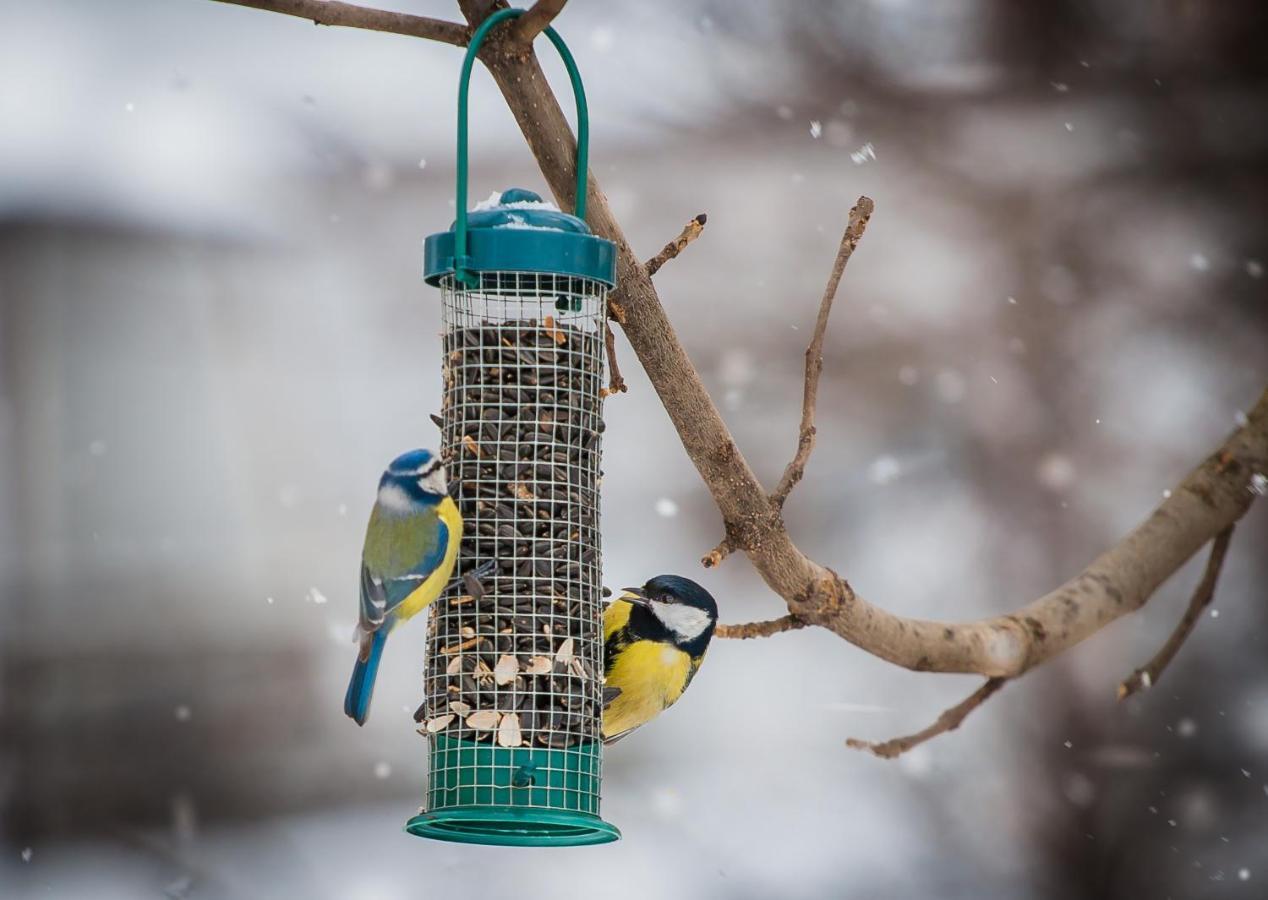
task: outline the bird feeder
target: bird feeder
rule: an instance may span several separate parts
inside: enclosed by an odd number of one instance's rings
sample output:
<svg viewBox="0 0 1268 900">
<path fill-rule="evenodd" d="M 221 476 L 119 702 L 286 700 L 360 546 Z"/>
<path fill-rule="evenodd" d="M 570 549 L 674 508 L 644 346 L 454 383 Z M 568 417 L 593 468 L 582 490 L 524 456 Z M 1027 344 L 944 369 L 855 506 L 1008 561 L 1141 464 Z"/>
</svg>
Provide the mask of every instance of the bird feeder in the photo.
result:
<svg viewBox="0 0 1268 900">
<path fill-rule="evenodd" d="M 450 230 L 426 238 L 424 280 L 440 289 L 443 313 L 442 449 L 464 522 L 457 572 L 483 571 L 436 600 L 429 637 L 421 731 L 430 739 L 426 808 L 405 826 L 413 834 L 450 841 L 527 846 L 598 844 L 619 839 L 619 831 L 600 818 L 603 661 L 599 492 L 604 334 L 607 292 L 615 285 L 615 245 L 592 234 L 584 220 L 588 133 L 587 110 L 579 73 L 563 40 L 549 27 L 545 32 L 563 58 L 576 96 L 578 129 L 576 215 L 559 212 L 530 191 L 510 190 L 467 213 L 467 95 L 472 64 L 489 29 L 522 12 L 507 9 L 490 16 L 471 38 L 459 85 L 456 218 Z"/>
</svg>

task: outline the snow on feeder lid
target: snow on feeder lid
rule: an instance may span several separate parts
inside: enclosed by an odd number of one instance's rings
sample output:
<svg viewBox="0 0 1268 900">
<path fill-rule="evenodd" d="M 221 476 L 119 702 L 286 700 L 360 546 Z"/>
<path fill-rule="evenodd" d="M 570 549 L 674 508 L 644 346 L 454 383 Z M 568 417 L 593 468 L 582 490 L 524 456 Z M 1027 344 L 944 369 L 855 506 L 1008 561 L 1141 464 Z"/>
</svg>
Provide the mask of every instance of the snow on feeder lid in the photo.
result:
<svg viewBox="0 0 1268 900">
<path fill-rule="evenodd" d="M 430 743 L 427 806 L 405 826 L 412 834 L 458 842 L 528 846 L 561 846 L 605 843 L 619 838 L 619 831 L 599 817 L 603 664 L 599 496 L 604 324 L 608 290 L 615 285 L 615 245 L 592 234 L 583 219 L 588 131 L 584 95 L 572 56 L 552 28 L 544 32 L 561 53 L 571 78 L 578 106 L 577 215 L 562 213 L 530 191 L 512 188 L 467 212 L 466 87 L 478 48 L 491 27 L 522 12 L 504 9 L 484 21 L 469 45 L 459 86 L 457 216 L 450 230 L 426 238 L 424 279 L 441 290 L 444 329 L 442 450 L 464 523 L 457 571 L 485 571 L 434 602 L 425 671 L 425 700 L 418 719 Z"/>
</svg>

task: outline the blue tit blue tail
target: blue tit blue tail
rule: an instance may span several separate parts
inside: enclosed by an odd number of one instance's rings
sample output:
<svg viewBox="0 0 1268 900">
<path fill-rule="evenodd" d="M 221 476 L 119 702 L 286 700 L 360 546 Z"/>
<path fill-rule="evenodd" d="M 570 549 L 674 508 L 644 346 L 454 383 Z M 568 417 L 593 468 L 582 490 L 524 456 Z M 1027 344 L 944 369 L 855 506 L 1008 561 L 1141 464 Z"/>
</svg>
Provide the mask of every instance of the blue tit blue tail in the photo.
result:
<svg viewBox="0 0 1268 900">
<path fill-rule="evenodd" d="M 386 628 L 369 635 L 369 648 L 364 659 L 360 653 L 353 670 L 345 698 L 344 712 L 359 725 L 364 725 L 367 718 L 382 651 L 386 641 Z"/>
</svg>

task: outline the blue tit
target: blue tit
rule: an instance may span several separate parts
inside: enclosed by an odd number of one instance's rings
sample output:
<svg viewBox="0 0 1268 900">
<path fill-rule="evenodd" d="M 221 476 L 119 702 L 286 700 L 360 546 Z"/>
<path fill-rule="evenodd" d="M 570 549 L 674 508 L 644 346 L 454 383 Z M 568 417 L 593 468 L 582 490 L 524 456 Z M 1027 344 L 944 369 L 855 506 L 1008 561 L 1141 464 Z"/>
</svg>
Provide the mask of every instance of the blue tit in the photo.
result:
<svg viewBox="0 0 1268 900">
<path fill-rule="evenodd" d="M 358 654 L 345 699 L 344 712 L 362 726 L 366 719 L 386 635 L 400 622 L 412 617 L 432 603 L 446 586 L 452 572 L 462 536 L 462 517 L 448 493 L 442 462 L 425 449 L 411 450 L 393 460 L 380 479 L 376 501 L 371 513 L 363 551 L 360 584 L 360 608 L 357 632 Z"/>
<path fill-rule="evenodd" d="M 716 600 L 699 584 L 680 576 L 658 575 L 640 588 L 629 588 L 607 608 L 604 615 L 605 667 L 604 709 L 602 731 L 605 743 L 613 743 L 661 713 L 679 699 L 700 668 L 718 620 Z"/>
</svg>

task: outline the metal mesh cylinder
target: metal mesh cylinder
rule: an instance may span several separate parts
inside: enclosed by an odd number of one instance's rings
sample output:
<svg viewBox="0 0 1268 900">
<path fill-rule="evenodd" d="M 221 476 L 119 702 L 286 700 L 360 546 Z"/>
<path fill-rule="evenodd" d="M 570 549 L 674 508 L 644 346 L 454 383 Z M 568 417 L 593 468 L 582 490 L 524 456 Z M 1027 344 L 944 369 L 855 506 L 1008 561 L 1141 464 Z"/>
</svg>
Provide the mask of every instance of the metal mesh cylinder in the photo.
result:
<svg viewBox="0 0 1268 900">
<path fill-rule="evenodd" d="M 465 524 L 457 571 L 465 574 L 486 563 L 494 570 L 451 590 L 434 604 L 425 676 L 426 714 L 422 729 L 431 740 L 427 810 L 507 808 L 599 814 L 603 657 L 599 502 L 604 323 L 607 285 L 588 278 L 527 272 L 482 272 L 477 287 L 456 285 L 451 275 L 441 281 L 444 329 L 443 454 Z"/>
</svg>

